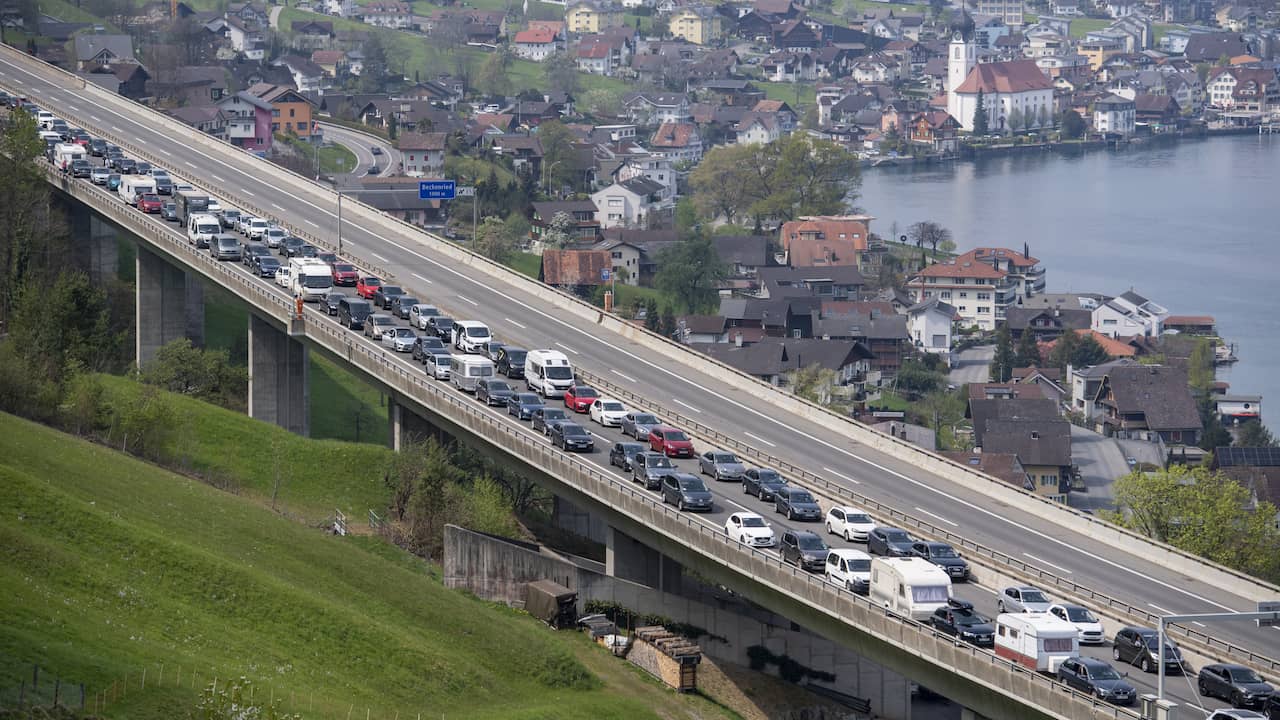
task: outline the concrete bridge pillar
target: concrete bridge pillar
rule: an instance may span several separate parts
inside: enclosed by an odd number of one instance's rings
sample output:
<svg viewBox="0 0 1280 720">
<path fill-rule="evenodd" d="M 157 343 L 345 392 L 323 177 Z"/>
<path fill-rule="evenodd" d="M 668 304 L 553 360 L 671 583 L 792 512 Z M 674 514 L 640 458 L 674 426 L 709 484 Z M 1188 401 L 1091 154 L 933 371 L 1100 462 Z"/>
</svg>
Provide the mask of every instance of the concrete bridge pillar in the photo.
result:
<svg viewBox="0 0 1280 720">
<path fill-rule="evenodd" d="M 99 284 L 118 275 L 118 240 L 116 231 L 114 226 L 104 221 L 96 213 L 89 213 L 88 240 L 88 271 L 92 282 Z"/>
<path fill-rule="evenodd" d="M 679 594 L 684 569 L 680 563 L 645 545 L 613 527 L 609 527 L 606 542 L 606 575 L 642 584 L 664 592 Z"/>
<path fill-rule="evenodd" d="M 407 444 L 423 442 L 429 438 L 433 438 L 446 445 L 454 441 L 450 435 L 414 411 L 394 394 L 387 394 L 388 423 L 388 446 L 398 453 Z"/>
<path fill-rule="evenodd" d="M 203 287 L 198 277 L 171 264 L 139 244 L 136 260 L 136 342 L 135 359 L 139 366 L 149 362 L 164 344 L 183 337 L 192 338 L 194 343 L 203 346 Z"/>
<path fill-rule="evenodd" d="M 610 529 L 604 518 L 598 515 L 594 515 L 574 505 L 569 501 L 558 495 L 553 495 L 553 505 L 552 522 L 554 526 L 599 543 L 607 543 Z"/>
<path fill-rule="evenodd" d="M 290 431 L 305 436 L 309 435 L 309 350 L 303 343 L 290 337 L 283 328 L 250 313 L 248 347 L 249 387 L 248 392 L 248 414 L 253 418 L 273 423 Z"/>
</svg>

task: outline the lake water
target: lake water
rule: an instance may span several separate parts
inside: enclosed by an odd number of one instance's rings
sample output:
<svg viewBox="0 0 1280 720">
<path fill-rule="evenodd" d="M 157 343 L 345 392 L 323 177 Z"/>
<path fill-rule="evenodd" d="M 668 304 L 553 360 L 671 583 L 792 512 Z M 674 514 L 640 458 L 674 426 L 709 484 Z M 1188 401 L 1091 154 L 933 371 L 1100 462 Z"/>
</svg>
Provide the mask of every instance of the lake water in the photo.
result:
<svg viewBox="0 0 1280 720">
<path fill-rule="evenodd" d="M 1231 382 L 1231 392 L 1263 395 L 1264 419 L 1269 427 L 1280 431 L 1280 299 L 1280 136 L 1243 135 L 1116 151 L 1096 151 L 1076 156 L 1030 153 L 916 168 L 877 168 L 864 171 L 859 206 L 877 218 L 874 225 L 879 234 L 888 236 L 895 220 L 901 235 L 911 223 L 931 219 L 950 229 L 961 252 L 979 246 L 1003 246 L 1021 251 L 1025 242 L 1046 269 L 1048 292 L 1096 292 L 1116 295 L 1131 288 L 1175 313 L 1214 315 L 1220 335 L 1237 345 L 1238 364 L 1219 369 L 1218 378 Z"/>
</svg>

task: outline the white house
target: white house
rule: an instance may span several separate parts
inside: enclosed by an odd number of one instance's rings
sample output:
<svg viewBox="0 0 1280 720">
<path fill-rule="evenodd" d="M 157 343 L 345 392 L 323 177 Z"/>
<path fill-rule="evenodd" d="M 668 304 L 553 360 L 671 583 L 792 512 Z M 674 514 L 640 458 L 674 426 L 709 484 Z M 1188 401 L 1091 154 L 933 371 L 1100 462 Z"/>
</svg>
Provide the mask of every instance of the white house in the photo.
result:
<svg viewBox="0 0 1280 720">
<path fill-rule="evenodd" d="M 624 181 L 615 183 L 594 193 L 591 197 L 594 204 L 599 210 L 599 217 L 602 228 L 625 227 L 645 227 L 650 213 L 655 207 L 665 189 L 662 185 L 642 177 L 637 177 Z"/>
<path fill-rule="evenodd" d="M 1134 99 L 1126 98 L 1115 93 L 1095 102 L 1093 113 L 1093 121 L 1094 129 L 1098 132 L 1128 136 L 1134 132 L 1136 125 L 1136 103 Z"/>
<path fill-rule="evenodd" d="M 1092 313 L 1091 329 L 1112 338 L 1137 336 L 1158 337 L 1163 333 L 1163 322 L 1170 314 L 1167 309 L 1137 294 L 1131 290 L 1095 308 Z"/>
<path fill-rule="evenodd" d="M 742 118 L 736 127 L 736 141 L 738 145 L 767 144 L 778 140 L 782 133 L 780 124 L 775 114 L 767 113 L 758 113 L 753 111 L 744 114 Z"/>
<path fill-rule="evenodd" d="M 554 29 L 543 27 L 539 27 L 520 31 L 515 34 L 514 41 L 514 53 L 517 57 L 538 62 L 544 61 L 562 49 L 563 44 Z"/>
<path fill-rule="evenodd" d="M 1034 60 L 1023 60 L 977 64 L 975 44 L 956 35 L 949 46 L 948 67 L 948 112 L 968 131 L 973 131 L 979 93 L 986 108 L 989 128 L 993 131 L 1029 128 L 1051 125 L 1054 120 L 1053 83 L 1040 69 Z"/>
<path fill-rule="evenodd" d="M 953 322 L 959 315 L 954 307 L 936 297 L 932 297 L 907 309 L 908 329 L 912 343 L 921 351 L 937 355 L 943 360 L 949 363 L 952 343 L 952 334 Z"/>
<path fill-rule="evenodd" d="M 684 162 L 695 164 L 701 160 L 703 152 L 702 142 L 696 125 L 688 122 L 679 123 L 662 123 L 650 139 L 650 146 L 653 153 L 677 163 Z"/>
<path fill-rule="evenodd" d="M 362 14 L 365 23 L 381 27 L 401 29 L 409 28 L 412 24 L 412 7 L 409 3 L 386 0 L 379 0 L 368 4 L 362 8 Z"/>
<path fill-rule="evenodd" d="M 660 125 L 664 123 L 677 123 L 692 120 L 687 94 L 630 93 L 623 98 L 623 111 L 631 122 L 643 125 Z"/>
</svg>

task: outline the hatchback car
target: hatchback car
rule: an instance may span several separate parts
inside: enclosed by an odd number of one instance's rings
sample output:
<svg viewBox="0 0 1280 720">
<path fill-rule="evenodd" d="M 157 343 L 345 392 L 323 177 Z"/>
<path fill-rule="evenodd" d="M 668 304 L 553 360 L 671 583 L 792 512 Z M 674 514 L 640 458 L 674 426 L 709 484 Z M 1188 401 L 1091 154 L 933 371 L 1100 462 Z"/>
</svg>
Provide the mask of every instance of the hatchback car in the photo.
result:
<svg viewBox="0 0 1280 720">
<path fill-rule="evenodd" d="M 118 173 L 113 173 L 108 176 L 106 187 L 109 190 L 117 190 L 121 182 L 121 175 Z"/>
<path fill-rule="evenodd" d="M 918 541 L 912 544 L 912 554 L 925 559 L 946 571 L 953 582 L 969 580 L 970 575 L 970 569 L 968 565 L 950 544 L 940 542 Z"/>
<path fill-rule="evenodd" d="M 388 330 L 395 327 L 394 320 L 391 316 L 381 313 L 375 313 L 370 315 L 366 318 L 364 332 L 366 336 L 380 341 L 384 330 Z"/>
<path fill-rule="evenodd" d="M 727 536 L 745 545 L 756 547 L 773 547 L 777 542 L 775 532 L 766 520 L 756 513 L 741 511 L 730 515 L 723 526 Z"/>
<path fill-rule="evenodd" d="M 411 329 L 402 327 L 386 328 L 381 335 L 380 341 L 385 346 L 390 348 L 396 352 L 407 353 L 412 352 L 413 347 L 416 343 L 417 337 L 416 333 Z"/>
<path fill-rule="evenodd" d="M 637 454 L 647 452 L 645 447 L 642 443 L 620 441 L 614 443 L 610 450 L 609 457 L 610 465 L 618 467 L 624 472 L 630 473 L 633 469 L 633 460 Z"/>
<path fill-rule="evenodd" d="M 271 256 L 260 256 L 255 262 L 255 269 L 258 275 L 262 277 L 274 277 L 280 268 L 279 260 Z"/>
<path fill-rule="evenodd" d="M 663 476 L 661 486 L 663 504 L 675 504 L 679 510 L 710 512 L 713 508 L 712 495 L 699 477 L 685 473 L 671 473 Z"/>
<path fill-rule="evenodd" d="M 825 542 L 815 533 L 808 531 L 792 530 L 788 529 L 783 532 L 779 545 L 779 553 L 783 562 L 793 564 L 807 571 L 820 572 L 825 571 L 829 549 Z"/>
<path fill-rule="evenodd" d="M 410 307 L 410 311 L 409 320 L 411 325 L 424 330 L 428 329 L 428 321 L 430 317 L 437 316 L 441 314 L 438 308 L 432 305 L 420 304 Z"/>
<path fill-rule="evenodd" d="M 646 488 L 655 490 L 660 488 L 662 478 L 669 474 L 676 472 L 676 466 L 664 454 L 646 451 L 636 454 L 632 459 L 632 480 L 643 484 Z"/>
<path fill-rule="evenodd" d="M 440 354 L 449 355 L 449 352 L 442 341 L 438 338 L 430 336 L 419 336 L 418 340 L 414 347 L 412 354 L 412 358 L 427 365 L 431 356 Z"/>
<path fill-rule="evenodd" d="M 1253 670 L 1244 666 L 1232 664 L 1209 664 L 1200 669 L 1197 681 L 1197 687 L 1201 696 L 1220 698 L 1237 708 L 1263 707 L 1275 692 L 1274 688 Z"/>
<path fill-rule="evenodd" d="M 393 298 L 389 309 L 393 315 L 402 319 L 409 319 L 410 313 L 410 308 L 415 305 L 420 304 L 418 299 L 412 296 L 402 294 Z"/>
<path fill-rule="evenodd" d="M 743 477 L 743 490 L 745 494 L 754 495 L 763 501 L 772 501 L 778 489 L 786 485 L 787 481 L 783 476 L 774 470 L 766 468 L 752 468 L 747 470 Z"/>
<path fill-rule="evenodd" d="M 568 415 L 562 408 L 552 408 L 543 406 L 535 410 L 531 418 L 532 428 L 546 435 L 550 434 L 550 426 L 568 420 Z"/>
<path fill-rule="evenodd" d="M 426 330 L 448 343 L 451 339 L 454 322 L 452 318 L 441 316 L 434 316 L 428 318 Z"/>
<path fill-rule="evenodd" d="M 564 391 L 564 405 L 577 413 L 588 413 L 593 402 L 600 397 L 598 392 L 593 388 L 583 385 L 573 385 Z"/>
<path fill-rule="evenodd" d="M 148 214 L 158 214 L 163 206 L 163 202 L 158 195 L 152 194 L 144 194 L 138 198 L 137 204 L 137 208 L 141 211 Z"/>
<path fill-rule="evenodd" d="M 381 285 L 374 294 L 372 299 L 374 304 L 385 310 L 389 310 L 394 298 L 405 293 L 402 287 L 391 285 Z"/>
<path fill-rule="evenodd" d="M 620 402 L 611 398 L 599 398 L 592 403 L 590 409 L 590 416 L 591 420 L 605 427 L 620 427 L 623 418 L 627 413 L 625 406 Z"/>
<path fill-rule="evenodd" d="M 359 278 L 358 272 L 354 265 L 346 263 L 334 263 L 332 266 L 332 279 L 335 286 L 352 287 L 356 286 Z"/>
<path fill-rule="evenodd" d="M 489 379 L 477 382 L 475 393 L 476 399 L 483 402 L 490 406 L 505 406 L 508 399 L 514 395 L 514 391 L 507 382 L 501 380 Z"/>
<path fill-rule="evenodd" d="M 358 295 L 363 298 L 369 300 L 373 298 L 381 284 L 381 279 L 373 276 L 365 276 L 358 281 L 356 286 Z"/>
<path fill-rule="evenodd" d="M 624 435 L 630 436 L 639 441 L 644 441 L 648 439 L 649 431 L 654 427 L 661 424 L 658 418 L 654 414 L 636 411 L 626 413 L 621 423 L 621 430 Z"/>
<path fill-rule="evenodd" d="M 863 510 L 849 506 L 832 506 L 827 512 L 825 524 L 828 533 L 840 536 L 849 542 L 866 542 L 869 534 L 877 525 Z"/>
<path fill-rule="evenodd" d="M 935 629 L 959 639 L 964 642 L 980 647 L 994 647 L 995 628 L 989 619 L 975 612 L 971 603 L 954 599 L 949 601 L 947 606 L 936 609 L 930 619 L 930 623 Z"/>
<path fill-rule="evenodd" d="M 816 522 L 821 520 L 822 512 L 816 500 L 811 493 L 802 487 L 789 485 L 784 485 L 775 492 L 774 503 L 775 512 L 783 514 L 790 520 L 800 520 Z"/>
<path fill-rule="evenodd" d="M 914 540 L 907 531 L 900 528 L 884 526 L 878 526 L 869 533 L 867 543 L 868 553 L 893 557 L 907 557 L 912 555 L 912 544 Z"/>
<path fill-rule="evenodd" d="M 825 568 L 825 572 L 828 580 L 852 592 L 859 594 L 867 594 L 869 590 L 871 557 L 866 553 L 855 549 L 833 548 L 828 553 Z"/>
<path fill-rule="evenodd" d="M 326 294 L 322 304 L 328 315 L 333 316 L 337 315 L 340 302 L 347 297 L 343 292 L 331 291 Z"/>
<path fill-rule="evenodd" d="M 1001 592 L 998 599 L 998 607 L 1000 611 L 1013 613 L 1022 612 L 1041 613 L 1046 612 L 1052 604 L 1049 599 L 1042 590 L 1029 586 L 1005 587 Z"/>
<path fill-rule="evenodd" d="M 730 452 L 718 451 L 706 451 L 699 456 L 699 469 L 702 474 L 710 475 L 717 481 L 724 480 L 737 481 L 741 479 L 746 471 L 745 465 L 740 461 L 736 455 Z"/>
<path fill-rule="evenodd" d="M 1146 673 L 1157 673 L 1156 657 L 1159 652 L 1159 639 L 1156 629 L 1130 626 L 1120 629 L 1114 636 L 1112 646 L 1112 658 L 1117 661 L 1138 666 Z M 1184 670 L 1185 664 L 1179 647 L 1167 636 L 1164 643 L 1164 651 L 1165 673 L 1170 674 L 1181 674 Z"/>
<path fill-rule="evenodd" d="M 111 173 L 106 167 L 96 167 L 91 170 L 90 180 L 94 185 L 106 185 L 108 179 Z"/>
<path fill-rule="evenodd" d="M 1094 658 L 1077 656 L 1063 660 L 1057 670 L 1057 676 L 1060 681 L 1075 689 L 1116 705 L 1130 705 L 1136 701 L 1136 690 L 1106 661 Z"/>
<path fill-rule="evenodd" d="M 247 266 L 254 267 L 258 258 L 263 257 L 270 257 L 270 251 L 263 243 L 246 242 L 243 246 L 243 263 Z"/>
<path fill-rule="evenodd" d="M 161 208 L 160 215 L 163 220 L 174 222 L 178 222 L 176 203 L 169 201 L 163 204 Z"/>
<path fill-rule="evenodd" d="M 272 227 L 267 230 L 263 237 L 268 246 L 277 249 L 282 257 L 290 258 L 300 256 L 301 251 L 306 242 L 300 238 L 294 236 L 290 236 L 281 228 Z"/>
<path fill-rule="evenodd" d="M 525 393 L 513 393 L 508 399 L 507 404 L 508 414 L 515 417 L 520 420 L 527 420 L 531 418 L 536 409 L 544 407 L 540 397 L 535 393 L 523 392 Z"/>
<path fill-rule="evenodd" d="M 669 426 L 659 425 L 651 428 L 648 437 L 651 451 L 663 453 L 670 457 L 694 457 L 694 450 L 692 442 L 683 431 Z"/>
<path fill-rule="evenodd" d="M 1101 622 L 1091 611 L 1080 605 L 1065 603 L 1050 605 L 1048 613 L 1075 626 L 1079 633 L 1078 639 L 1080 644 L 1102 644 L 1105 640 L 1104 630 Z"/>
<path fill-rule="evenodd" d="M 581 452 L 592 452 L 594 448 L 594 439 L 590 432 L 585 428 L 577 423 L 566 420 L 552 425 L 549 436 L 552 443 L 566 451 Z"/>
</svg>

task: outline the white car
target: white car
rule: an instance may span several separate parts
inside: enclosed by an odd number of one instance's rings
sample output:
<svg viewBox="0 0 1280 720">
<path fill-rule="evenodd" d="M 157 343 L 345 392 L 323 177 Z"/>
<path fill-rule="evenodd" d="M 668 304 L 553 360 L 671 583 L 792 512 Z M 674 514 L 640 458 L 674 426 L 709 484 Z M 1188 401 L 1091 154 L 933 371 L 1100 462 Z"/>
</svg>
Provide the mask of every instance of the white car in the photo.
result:
<svg viewBox="0 0 1280 720">
<path fill-rule="evenodd" d="M 270 226 L 265 229 L 261 236 L 270 249 L 278 249 L 288 235 L 286 231 L 281 228 L 274 226 Z"/>
<path fill-rule="evenodd" d="M 840 548 L 831 548 L 828 553 L 825 568 L 825 574 L 828 580 L 853 592 L 865 595 L 869 589 L 871 570 L 871 557 L 868 553 L 854 549 Z"/>
<path fill-rule="evenodd" d="M 432 305 L 426 304 L 415 304 L 410 308 L 409 317 L 410 324 L 422 330 L 427 330 L 429 326 L 428 321 L 430 317 L 441 315 L 439 309 Z"/>
<path fill-rule="evenodd" d="M 598 398 L 592 404 L 589 411 L 591 420 L 605 427 L 621 427 L 623 418 L 627 415 L 628 411 L 622 403 L 610 398 Z"/>
<path fill-rule="evenodd" d="M 275 278 L 275 283 L 280 286 L 286 288 L 291 288 L 291 275 L 290 268 L 286 266 L 282 266 L 276 271 Z"/>
<path fill-rule="evenodd" d="M 1066 603 L 1060 603 L 1049 606 L 1048 613 L 1075 626 L 1079 633 L 1078 639 L 1081 644 L 1101 644 L 1105 642 L 1104 628 L 1100 620 L 1084 606 Z"/>
<path fill-rule="evenodd" d="M 96 167 L 91 170 L 90 180 L 95 185 L 106 185 L 109 179 L 110 174 L 110 170 L 104 167 Z"/>
<path fill-rule="evenodd" d="M 849 506 L 833 506 L 828 510 L 825 522 L 828 533 L 840 536 L 850 542 L 866 542 L 870 533 L 878 526 L 863 510 Z"/>
<path fill-rule="evenodd" d="M 219 213 L 224 209 L 216 198 L 210 197 L 208 201 L 208 204 L 205 212 L 212 214 L 217 214 Z"/>
<path fill-rule="evenodd" d="M 248 235 L 249 228 L 252 221 L 259 218 L 246 214 L 241 214 L 236 224 L 236 230 L 242 234 Z"/>
<path fill-rule="evenodd" d="M 396 327 L 388 329 L 382 333 L 380 338 L 381 344 L 398 352 L 411 352 L 418 336 L 411 329 L 402 327 Z"/>
<path fill-rule="evenodd" d="M 755 513 L 749 512 L 735 512 L 726 520 L 724 528 L 726 535 L 746 545 L 757 547 L 772 547 L 776 545 L 776 537 L 773 529 L 763 517 Z"/>
<path fill-rule="evenodd" d="M 248 222 L 245 234 L 251 239 L 258 240 L 262 238 L 268 229 L 269 225 L 265 219 L 259 218 L 253 218 Z"/>
</svg>

